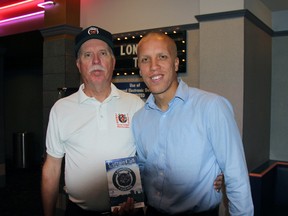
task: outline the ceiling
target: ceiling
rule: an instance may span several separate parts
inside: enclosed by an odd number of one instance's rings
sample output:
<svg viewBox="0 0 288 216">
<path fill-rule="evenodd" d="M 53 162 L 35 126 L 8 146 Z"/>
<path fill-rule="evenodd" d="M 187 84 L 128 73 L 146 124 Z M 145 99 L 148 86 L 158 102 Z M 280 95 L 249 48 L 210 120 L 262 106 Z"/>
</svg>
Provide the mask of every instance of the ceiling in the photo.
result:
<svg viewBox="0 0 288 216">
<path fill-rule="evenodd" d="M 261 0 L 271 11 L 276 12 L 274 11 L 288 10 L 288 0 Z"/>
<path fill-rule="evenodd" d="M 260 0 L 272 11 L 277 11 L 284 10 L 288 10 L 288 0 Z M 0 7 L 3 6 L 10 4 L 21 2 L 24 0 L 1 0 L 0 3 Z"/>
</svg>

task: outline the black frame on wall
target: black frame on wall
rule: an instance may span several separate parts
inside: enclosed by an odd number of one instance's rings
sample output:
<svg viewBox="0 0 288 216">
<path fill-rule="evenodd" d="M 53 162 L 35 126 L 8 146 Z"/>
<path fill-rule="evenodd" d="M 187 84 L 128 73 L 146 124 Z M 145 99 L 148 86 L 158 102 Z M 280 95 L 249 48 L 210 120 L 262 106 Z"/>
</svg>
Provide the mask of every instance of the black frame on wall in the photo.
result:
<svg viewBox="0 0 288 216">
<path fill-rule="evenodd" d="M 121 33 L 113 35 L 114 41 L 114 52 L 116 59 L 116 64 L 115 69 L 113 75 L 115 77 L 120 76 L 139 75 L 139 70 L 137 66 L 137 45 L 141 38 L 146 34 L 152 31 L 157 32 L 162 32 L 170 36 L 176 42 L 178 52 L 178 56 L 180 61 L 178 73 L 186 73 L 187 57 L 187 42 L 186 31 L 189 29 L 194 29 L 200 26 L 193 24 L 189 25 L 175 26 L 144 30 L 132 32 Z"/>
</svg>

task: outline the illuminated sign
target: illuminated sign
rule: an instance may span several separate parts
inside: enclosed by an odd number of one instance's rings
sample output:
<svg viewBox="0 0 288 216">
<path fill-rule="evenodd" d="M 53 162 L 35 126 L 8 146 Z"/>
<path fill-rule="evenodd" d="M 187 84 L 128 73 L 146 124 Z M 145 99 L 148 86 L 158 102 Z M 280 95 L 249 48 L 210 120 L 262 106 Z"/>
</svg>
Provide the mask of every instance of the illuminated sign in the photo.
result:
<svg viewBox="0 0 288 216">
<path fill-rule="evenodd" d="M 9 1 L 12 3 L 8 4 L 0 4 L 0 24 L 14 22 L 18 20 L 22 20 L 26 18 L 33 17 L 38 17 L 38 15 L 43 15 L 44 18 L 45 9 L 47 6 L 55 5 L 54 1 L 50 1 L 38 0 L 25 0 L 23 1 Z"/>
<path fill-rule="evenodd" d="M 137 45 L 140 40 L 145 34 L 150 31 L 142 31 L 144 32 L 126 33 L 114 35 L 114 52 L 116 59 L 116 64 L 114 72 L 114 76 L 127 75 L 138 75 L 139 71 L 137 67 Z M 174 30 L 172 31 L 165 31 L 165 34 L 169 35 L 175 42 L 177 46 L 178 52 L 178 56 L 180 61 L 178 73 L 182 73 L 186 72 L 186 31 Z"/>
</svg>

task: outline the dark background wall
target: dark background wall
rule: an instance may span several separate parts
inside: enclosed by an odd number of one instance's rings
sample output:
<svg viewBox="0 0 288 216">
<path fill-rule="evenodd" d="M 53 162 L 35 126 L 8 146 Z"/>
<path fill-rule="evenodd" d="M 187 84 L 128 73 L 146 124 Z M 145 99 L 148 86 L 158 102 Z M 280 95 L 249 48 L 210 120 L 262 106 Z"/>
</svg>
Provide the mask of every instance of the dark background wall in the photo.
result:
<svg viewBox="0 0 288 216">
<path fill-rule="evenodd" d="M 33 31 L 31 32 L 18 34 L 5 37 L 0 37 L 0 46 L 5 49 L 2 61 L 3 65 L 3 84 L 0 88 L 0 91 L 3 96 L 4 109 L 1 115 L 4 120 L 4 143 L 6 166 L 8 168 L 13 165 L 13 159 L 14 155 L 13 150 L 13 136 L 17 133 L 27 132 L 26 139 L 26 145 L 29 145 L 30 149 L 30 154 L 29 158 L 33 164 L 40 162 L 43 154 L 43 146 L 42 113 L 43 107 L 42 103 L 43 99 L 42 92 L 42 88 L 43 46 L 43 39 L 40 31 Z"/>
<path fill-rule="evenodd" d="M 4 95 L 2 90 L 0 90 L 0 187 L 4 186 L 6 182 L 5 175 L 5 157 L 4 138 Z M 5 51 L 4 48 L 3 49 L 0 45 L 0 87 L 1 89 L 4 85 L 3 76 L 3 57 L 2 57 Z"/>
</svg>

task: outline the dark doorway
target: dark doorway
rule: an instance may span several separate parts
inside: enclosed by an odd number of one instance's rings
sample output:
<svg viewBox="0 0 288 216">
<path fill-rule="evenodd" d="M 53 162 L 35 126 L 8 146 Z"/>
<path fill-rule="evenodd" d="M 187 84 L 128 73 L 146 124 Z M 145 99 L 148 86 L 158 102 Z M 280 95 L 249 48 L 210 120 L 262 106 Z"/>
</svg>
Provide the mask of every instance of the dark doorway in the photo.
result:
<svg viewBox="0 0 288 216">
<path fill-rule="evenodd" d="M 31 166 L 38 165 L 41 161 L 43 150 L 43 127 L 42 120 L 43 106 L 42 102 L 43 76 L 43 38 L 40 31 L 33 31 L 31 32 L 23 33 L 4 37 L 0 37 L 0 46 L 4 53 L 2 57 L 2 72 L 3 85 L 1 85 L 0 91 L 3 96 L 3 112 L 0 114 L 4 120 L 4 144 L 6 165 L 6 169 L 12 168 L 14 165 L 13 160 L 14 162 L 16 156 L 13 150 L 15 147 L 15 139 L 12 138 L 18 133 L 23 133 L 27 134 L 26 145 L 29 145 L 29 157 L 28 159 Z"/>
</svg>

